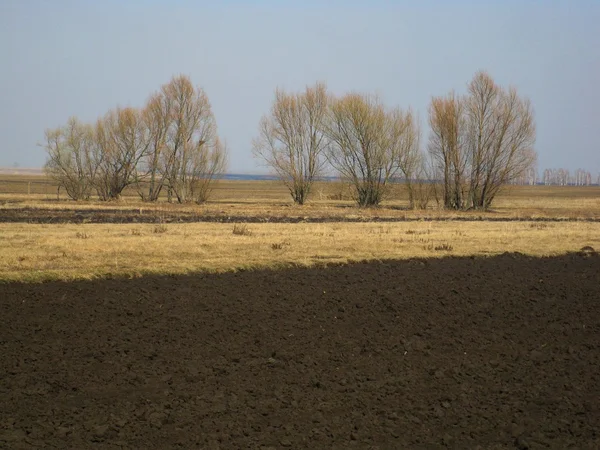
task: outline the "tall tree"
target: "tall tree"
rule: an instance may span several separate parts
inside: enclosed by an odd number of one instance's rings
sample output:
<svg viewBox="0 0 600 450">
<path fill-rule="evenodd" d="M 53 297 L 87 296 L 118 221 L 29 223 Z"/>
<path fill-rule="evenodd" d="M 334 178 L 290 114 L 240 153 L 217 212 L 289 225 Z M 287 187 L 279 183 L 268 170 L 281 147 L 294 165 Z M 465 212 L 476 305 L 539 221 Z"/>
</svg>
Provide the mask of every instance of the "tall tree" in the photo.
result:
<svg viewBox="0 0 600 450">
<path fill-rule="evenodd" d="M 141 197 L 145 201 L 157 201 L 166 182 L 165 171 L 161 165 L 161 158 L 166 146 L 166 137 L 169 126 L 171 113 L 171 103 L 169 98 L 162 93 L 155 93 L 150 98 L 142 111 L 143 123 L 149 144 L 147 154 L 142 158 L 138 174 L 138 191 Z"/>
<path fill-rule="evenodd" d="M 259 137 L 253 141 L 253 150 L 255 156 L 262 159 L 268 166 L 274 170 L 288 189 L 294 202 L 301 205 L 305 203 L 315 180 L 321 172 L 324 161 L 322 154 L 326 144 L 326 140 L 323 131 L 323 125 L 327 112 L 328 97 L 325 84 L 318 83 L 311 87 L 307 87 L 303 93 L 290 94 L 278 89 L 269 115 L 263 116 L 259 126 Z"/>
<path fill-rule="evenodd" d="M 467 170 L 468 156 L 465 141 L 466 135 L 465 100 L 453 92 L 445 97 L 433 97 L 429 109 L 429 116 L 430 132 L 428 149 L 437 170 L 442 174 L 443 182 L 443 200 L 445 207 L 456 209 L 464 208 L 466 203 L 467 177 L 466 168 Z"/>
<path fill-rule="evenodd" d="M 152 95 L 142 110 L 129 107 L 112 109 L 93 126 L 81 124 L 75 117 L 64 127 L 46 132 L 46 148 L 48 155 L 46 166 L 47 173 L 58 181 L 60 187 L 64 187 L 72 199 L 88 199 L 94 188 L 101 200 L 118 199 L 126 187 L 135 184 L 142 199 L 149 201 L 156 201 L 164 187 L 180 202 L 194 201 L 200 203 L 207 200 L 214 182 L 227 167 L 227 147 L 218 137 L 215 119 L 208 98 L 201 88 L 195 89 L 187 76 L 176 76 L 158 92 Z"/>
<path fill-rule="evenodd" d="M 473 208 L 478 209 L 487 209 L 503 185 L 521 177 L 534 167 L 537 155 L 534 149 L 535 137 L 535 122 L 532 108 L 528 99 L 520 98 L 515 88 L 504 89 L 497 85 L 486 72 L 478 72 L 468 86 L 468 93 L 463 99 L 452 94 L 445 98 L 433 98 L 430 107 L 429 121 L 431 128 L 429 151 L 442 175 L 444 190 L 444 207 L 455 209 Z"/>
<path fill-rule="evenodd" d="M 536 154 L 533 148 L 535 141 L 535 123 L 532 109 L 529 100 L 520 98 L 515 88 L 501 89 L 486 72 L 478 72 L 469 85 L 469 94 L 467 102 L 468 145 L 471 162 L 470 187 L 471 206 L 477 209 L 487 209 L 502 186 L 526 172 L 535 164 Z"/>
<path fill-rule="evenodd" d="M 162 87 L 161 92 L 169 111 L 163 149 L 160 154 L 160 165 L 169 189 L 180 203 L 192 201 L 199 203 L 205 202 L 218 175 L 226 170 L 227 162 L 227 149 L 218 137 L 216 123 L 209 100 L 205 92 L 200 88 L 195 89 L 188 77 L 182 75 L 173 78 L 170 82 Z"/>
<path fill-rule="evenodd" d="M 95 142 L 103 157 L 95 178 L 94 183 L 99 196 L 103 200 L 119 199 L 124 189 L 137 181 L 135 177 L 140 160 L 146 156 L 150 142 L 146 133 L 141 113 L 133 108 L 118 108 L 106 114 L 104 118 L 98 120 L 95 132 Z"/>
<path fill-rule="evenodd" d="M 94 150 L 94 139 L 92 127 L 82 123 L 73 116 L 68 122 L 66 126 L 46 131 L 45 136 L 46 142 L 44 146 L 48 154 L 48 158 L 44 168 L 46 173 L 57 182 L 60 188 L 64 188 L 68 196 L 74 200 L 88 200 L 93 190 L 92 181 L 96 175 L 100 161 Z"/>
<path fill-rule="evenodd" d="M 378 205 L 386 195 L 390 181 L 397 174 L 411 149 L 418 140 L 415 138 L 417 131 L 416 124 L 411 112 L 404 112 L 398 108 L 389 110 L 375 97 L 353 93 L 332 100 L 324 129 L 328 142 L 326 154 L 328 162 L 354 187 L 356 202 L 363 207 Z"/>
</svg>

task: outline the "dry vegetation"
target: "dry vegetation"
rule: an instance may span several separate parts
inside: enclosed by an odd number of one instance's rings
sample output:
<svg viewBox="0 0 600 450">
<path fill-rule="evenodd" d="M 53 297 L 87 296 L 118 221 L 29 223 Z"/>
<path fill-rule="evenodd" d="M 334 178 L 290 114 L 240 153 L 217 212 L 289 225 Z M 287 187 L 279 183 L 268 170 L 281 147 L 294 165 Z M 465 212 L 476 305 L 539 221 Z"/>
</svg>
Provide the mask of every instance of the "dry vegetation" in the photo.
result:
<svg viewBox="0 0 600 450">
<path fill-rule="evenodd" d="M 457 255 L 492 255 L 507 252 L 519 252 L 538 256 L 559 254 L 580 249 L 585 246 L 600 247 L 600 223 L 487 222 L 412 222 L 389 224 L 368 223 L 288 224 L 148 224 L 138 225 L 90 224 L 82 225 L 66 224 L 44 225 L 20 224 L 0 224 L 0 280 L 35 280 L 89 278 L 101 276 L 135 276 L 150 273 L 184 273 L 196 271 L 216 271 L 296 265 L 307 265 L 369 260 Z"/>
<path fill-rule="evenodd" d="M 301 207 L 294 206 L 287 189 L 279 181 L 220 181 L 215 185 L 212 200 L 202 205 L 178 204 L 167 203 L 165 195 L 156 203 L 141 202 L 134 188 L 126 189 L 120 202 L 91 201 L 81 202 L 67 201 L 64 195 L 57 201 L 55 184 L 43 176 L 1 175 L 0 180 L 0 211 L 24 208 L 36 208 L 41 210 L 68 209 L 94 210 L 99 209 L 122 210 L 140 210 L 144 213 L 202 214 L 255 215 L 294 217 L 401 217 L 416 218 L 479 217 L 535 219 L 540 218 L 600 219 L 600 186 L 508 186 L 497 197 L 494 206 L 490 211 L 456 212 L 437 208 L 434 201 L 428 210 L 409 210 L 408 193 L 404 184 L 393 185 L 389 198 L 379 208 L 357 208 L 351 197 L 349 185 L 337 182 L 316 182 L 307 204 Z"/>
<path fill-rule="evenodd" d="M 407 210 L 408 197 L 402 185 L 381 208 L 358 209 L 346 196 L 346 188 L 338 183 L 317 183 L 308 204 L 302 207 L 292 205 L 285 187 L 270 181 L 224 181 L 217 184 L 214 200 L 205 205 L 174 205 L 163 201 L 150 205 L 139 201 L 133 191 L 119 202 L 91 202 L 55 201 L 52 184 L 43 178 L 3 176 L 0 182 L 0 216 L 26 208 L 38 208 L 44 215 L 56 210 L 74 209 L 79 211 L 108 209 L 160 216 L 210 215 L 274 217 L 316 217 L 338 219 L 408 218 L 414 221 L 391 223 L 250 223 L 186 223 L 110 224 L 50 224 L 0 223 L 0 280 L 40 281 L 51 279 L 90 278 L 104 276 L 136 276 L 148 273 L 184 273 L 196 271 L 220 271 L 267 267 L 340 263 L 359 260 L 493 254 L 516 252 L 540 256 L 576 251 L 585 246 L 600 247 L 600 187 L 510 187 L 499 197 L 493 212 L 450 212 L 434 208 L 424 211 Z M 476 221 L 422 221 L 418 219 L 470 218 L 588 218 L 596 222 Z M 33 181 L 36 191 L 27 195 L 27 183 Z"/>
</svg>

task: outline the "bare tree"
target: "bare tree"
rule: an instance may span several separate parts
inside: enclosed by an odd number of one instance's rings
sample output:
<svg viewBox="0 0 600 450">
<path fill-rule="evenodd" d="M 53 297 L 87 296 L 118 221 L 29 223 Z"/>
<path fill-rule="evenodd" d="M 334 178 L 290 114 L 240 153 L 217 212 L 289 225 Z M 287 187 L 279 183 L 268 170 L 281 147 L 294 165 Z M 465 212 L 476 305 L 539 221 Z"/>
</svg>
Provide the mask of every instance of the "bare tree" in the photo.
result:
<svg viewBox="0 0 600 450">
<path fill-rule="evenodd" d="M 478 72 L 468 86 L 468 95 L 463 98 L 457 97 L 452 93 L 446 98 L 432 98 L 429 114 L 430 127 L 429 152 L 442 175 L 444 191 L 444 207 L 455 209 L 473 208 L 478 209 L 487 209 L 503 185 L 521 177 L 533 169 L 537 158 L 533 147 L 535 140 L 535 124 L 532 109 L 529 100 L 520 98 L 514 88 L 505 90 L 498 86 L 486 72 Z"/>
<path fill-rule="evenodd" d="M 575 171 L 574 178 L 574 184 L 578 186 L 588 186 L 592 184 L 592 176 L 590 172 L 583 169 L 578 169 Z"/>
<path fill-rule="evenodd" d="M 322 170 L 324 160 L 321 156 L 326 144 L 326 140 L 323 131 L 323 125 L 327 110 L 328 99 L 325 84 L 318 83 L 311 87 L 307 87 L 304 93 L 288 94 L 278 89 L 269 115 L 263 116 L 259 126 L 259 137 L 253 141 L 253 151 L 255 156 L 264 160 L 267 165 L 274 170 L 288 189 L 295 203 L 303 205 L 310 193 L 313 183 Z"/>
<path fill-rule="evenodd" d="M 559 169 L 545 169 L 543 175 L 543 183 L 546 185 L 556 185 L 565 186 L 570 185 L 583 186 L 592 185 L 593 181 L 591 172 L 581 169 L 577 169 L 572 175 L 568 169 L 561 168 Z"/>
<path fill-rule="evenodd" d="M 161 92 L 168 107 L 169 117 L 164 140 L 164 147 L 159 156 L 161 169 L 170 191 L 180 203 L 192 201 L 199 203 L 205 202 L 217 175 L 225 171 L 227 164 L 227 154 L 226 147 L 218 138 L 216 122 L 207 96 L 201 88 L 195 89 L 190 80 L 184 76 L 178 76 L 162 87 Z"/>
<path fill-rule="evenodd" d="M 429 108 L 429 118 L 430 130 L 428 150 L 433 162 L 437 169 L 442 175 L 443 183 L 443 202 L 445 207 L 455 209 L 464 208 L 466 199 L 466 173 L 468 158 L 465 142 L 466 123 L 464 113 L 464 100 L 452 92 L 446 97 L 434 97 Z"/>
<path fill-rule="evenodd" d="M 45 134 L 46 141 L 45 148 L 48 154 L 48 159 L 44 168 L 46 173 L 57 182 L 60 188 L 64 188 L 70 198 L 74 200 L 88 200 L 93 190 L 92 181 L 95 177 L 99 162 L 94 154 L 93 143 L 93 130 L 91 126 L 83 124 L 73 117 L 68 122 L 66 126 L 52 130 L 47 130 Z"/>
<path fill-rule="evenodd" d="M 510 182 L 511 184 L 520 185 L 536 185 L 538 181 L 537 167 L 531 167 L 520 176 L 514 178 Z"/>
<path fill-rule="evenodd" d="M 148 144 L 148 150 L 145 156 L 141 159 L 137 175 L 138 183 L 138 193 L 144 201 L 157 201 L 166 182 L 165 172 L 161 167 L 161 160 L 162 154 L 166 147 L 166 139 L 171 117 L 171 101 L 162 91 L 151 96 L 142 112 L 143 125 L 147 134 Z"/>
<path fill-rule="evenodd" d="M 415 122 L 411 112 L 404 112 L 398 108 L 388 111 L 377 98 L 359 94 L 349 94 L 341 98 L 332 100 L 324 129 L 328 141 L 326 156 L 331 166 L 338 171 L 342 178 L 351 183 L 355 190 L 355 198 L 360 206 L 376 206 L 384 199 L 390 181 L 398 172 L 406 156 L 417 140 L 415 136 L 416 131 Z"/>
<path fill-rule="evenodd" d="M 138 110 L 131 108 L 118 109 L 111 111 L 103 118 L 97 121 L 95 133 L 95 142 L 102 156 L 102 161 L 97 172 L 94 183 L 100 199 L 105 200 L 119 199 L 124 189 L 128 186 L 136 182 L 137 167 L 141 159 L 145 156 L 149 146 L 149 141 L 146 134 L 141 114 Z"/>
<path fill-rule="evenodd" d="M 478 72 L 469 85 L 469 95 L 467 103 L 468 137 L 468 144 L 471 163 L 470 188 L 470 206 L 477 209 L 487 209 L 498 192 L 503 185 L 520 176 L 534 166 L 536 159 L 536 154 L 533 148 L 535 141 L 535 125 L 532 108 L 528 99 L 521 99 L 514 88 L 505 90 L 496 85 L 490 76 L 484 72 Z"/>
<path fill-rule="evenodd" d="M 420 142 L 420 126 L 410 110 L 406 113 L 405 117 L 398 117 L 399 109 L 393 112 L 397 116 L 392 118 L 393 123 L 397 124 L 404 124 L 404 128 L 400 129 L 400 132 L 391 138 L 396 139 L 400 150 L 398 153 L 398 164 L 399 170 L 404 178 L 409 198 L 409 208 L 414 209 L 426 209 L 432 194 L 430 183 L 428 181 L 430 177 L 428 163 L 421 149 Z"/>
<path fill-rule="evenodd" d="M 436 193 L 436 186 L 437 178 L 434 174 L 435 170 L 431 165 L 431 159 L 429 159 L 420 151 L 416 151 L 411 153 L 406 165 L 401 166 L 401 170 L 404 175 L 409 199 L 409 208 L 414 209 L 427 209 L 430 202 Z"/>
<path fill-rule="evenodd" d="M 543 176 L 543 183 L 546 185 L 567 185 L 569 181 L 570 175 L 568 170 L 560 168 L 562 169 L 545 169 Z"/>
<path fill-rule="evenodd" d="M 220 176 L 226 171 L 228 162 L 227 157 L 228 152 L 225 143 L 221 142 L 218 137 L 208 146 L 202 145 L 195 153 L 190 165 L 190 196 L 193 201 L 199 204 L 206 202 L 208 200 L 213 189 Z"/>
</svg>

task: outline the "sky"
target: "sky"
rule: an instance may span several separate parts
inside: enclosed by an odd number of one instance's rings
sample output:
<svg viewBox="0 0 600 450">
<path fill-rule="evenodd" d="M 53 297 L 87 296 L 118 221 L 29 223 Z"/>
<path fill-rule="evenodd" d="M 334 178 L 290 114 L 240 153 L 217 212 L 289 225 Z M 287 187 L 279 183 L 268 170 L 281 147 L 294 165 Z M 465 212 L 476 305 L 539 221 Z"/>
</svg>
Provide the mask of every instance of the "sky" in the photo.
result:
<svg viewBox="0 0 600 450">
<path fill-rule="evenodd" d="M 116 106 L 142 107 L 149 96 L 175 75 L 184 74 L 208 93 L 222 138 L 229 144 L 229 173 L 264 173 L 268 170 L 252 157 L 252 140 L 257 134 L 259 120 L 269 109 L 277 87 L 296 92 L 323 80 L 333 94 L 342 94 L 351 91 L 378 95 L 389 107 L 413 108 L 423 124 L 423 146 L 427 140 L 427 108 L 432 96 L 444 95 L 452 90 L 462 93 L 477 70 L 487 70 L 501 86 L 514 86 L 533 103 L 537 126 L 538 168 L 561 167 L 574 170 L 580 167 L 597 174 L 600 169 L 600 1 L 367 1 L 234 1 L 0 0 L 0 166 L 42 167 L 46 157 L 42 146 L 45 129 L 61 126 L 72 116 L 91 123 Z"/>
</svg>

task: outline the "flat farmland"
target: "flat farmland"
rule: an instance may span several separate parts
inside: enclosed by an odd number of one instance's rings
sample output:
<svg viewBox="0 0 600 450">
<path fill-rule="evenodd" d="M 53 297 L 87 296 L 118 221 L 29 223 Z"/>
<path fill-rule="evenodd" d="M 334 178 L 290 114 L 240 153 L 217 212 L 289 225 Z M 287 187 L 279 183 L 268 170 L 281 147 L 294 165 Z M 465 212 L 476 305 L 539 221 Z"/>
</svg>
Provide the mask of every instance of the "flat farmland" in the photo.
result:
<svg viewBox="0 0 600 450">
<path fill-rule="evenodd" d="M 209 215 L 219 214 L 278 217 L 325 217 L 342 218 L 348 216 L 358 216 L 368 218 L 376 216 L 386 217 L 433 218 L 463 217 L 506 218 L 591 218 L 600 219 L 600 186 L 507 186 L 499 195 L 488 213 L 456 213 L 440 210 L 433 198 L 427 211 L 408 211 L 408 195 L 404 184 L 392 184 L 389 195 L 380 208 L 360 209 L 355 207 L 349 186 L 338 181 L 315 183 L 308 204 L 303 207 L 294 206 L 285 187 L 278 181 L 257 181 L 223 180 L 216 183 L 210 201 L 203 205 L 180 205 L 167 203 L 164 194 L 157 203 L 150 204 L 141 202 L 134 187 L 126 189 L 121 201 L 117 202 L 78 202 L 67 201 L 64 191 L 57 199 L 57 186 L 49 179 L 42 176 L 0 174 L 0 210 L 5 216 L 14 210 L 33 209 L 43 211 L 61 210 L 113 210 L 139 212 L 139 210 L 170 215 L 202 214 Z"/>
<path fill-rule="evenodd" d="M 511 251 L 534 256 L 554 256 L 577 251 L 585 247 L 600 248 L 600 222 L 563 222 L 415 221 L 394 223 L 338 223 L 262 223 L 240 224 L 218 223 L 118 224 L 42 224 L 0 223 L 0 279 L 30 281 L 89 279 L 93 278 L 207 272 L 336 264 L 361 261 L 459 256 L 474 256 L 487 257 Z"/>
<path fill-rule="evenodd" d="M 276 181 L 222 181 L 217 183 L 211 201 L 203 205 L 167 203 L 164 199 L 152 204 L 141 202 L 132 188 L 117 202 L 57 200 L 51 193 L 57 189 L 45 177 L 4 175 L 0 183 L 0 240 L 3 250 L 0 256 L 0 277 L 6 280 L 41 281 L 45 280 L 189 273 L 200 271 L 218 272 L 254 268 L 279 268 L 386 259 L 404 259 L 416 257 L 487 256 L 515 252 L 536 256 L 549 256 L 580 251 L 583 247 L 600 248 L 600 187 L 507 187 L 492 211 L 452 212 L 437 208 L 434 201 L 427 210 L 410 210 L 404 185 L 393 185 L 389 198 L 380 208 L 356 208 L 352 202 L 349 187 L 339 182 L 317 183 L 308 206 L 293 206 L 284 187 Z M 48 193 L 33 193 L 44 185 Z M 29 186 L 38 183 L 36 190 Z"/>
<path fill-rule="evenodd" d="M 225 181 L 218 184 L 212 200 L 205 205 L 144 204 L 130 191 L 118 202 L 74 202 L 56 198 L 56 188 L 41 177 L 3 176 L 0 182 L 0 432 L 0 448 L 23 449 L 52 448 L 360 449 L 433 448 L 519 449 L 566 448 L 597 449 L 600 445 L 600 378 L 600 190 L 596 187 L 508 187 L 490 212 L 447 212 L 433 205 L 425 211 L 409 211 L 405 188 L 395 185 L 389 200 L 377 209 L 354 208 L 348 188 L 340 183 L 317 184 L 308 206 L 293 206 L 281 185 L 268 181 Z"/>
<path fill-rule="evenodd" d="M 507 254 L 488 258 L 443 258 L 361 263 L 324 268 L 302 268 L 119 279 L 28 284 L 10 283 L 0 284 L 0 425 L 0 447 L 15 449 L 60 448 L 346 449 L 449 448 L 520 449 L 566 448 L 597 449 L 600 445 L 600 301 L 600 257 L 578 254 L 541 258 Z"/>
</svg>

